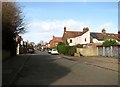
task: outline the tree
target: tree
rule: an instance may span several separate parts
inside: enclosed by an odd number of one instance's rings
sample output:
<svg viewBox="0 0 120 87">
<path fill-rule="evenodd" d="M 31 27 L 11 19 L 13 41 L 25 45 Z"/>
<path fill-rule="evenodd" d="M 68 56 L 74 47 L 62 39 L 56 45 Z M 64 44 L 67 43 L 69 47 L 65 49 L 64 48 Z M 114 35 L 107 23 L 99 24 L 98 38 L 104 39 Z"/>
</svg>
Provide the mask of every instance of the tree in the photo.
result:
<svg viewBox="0 0 120 87">
<path fill-rule="evenodd" d="M 76 50 L 76 47 L 67 45 L 62 42 L 59 42 L 57 46 L 57 49 L 59 53 L 67 55 L 73 56 Z"/>
<path fill-rule="evenodd" d="M 64 54 L 65 52 L 65 44 L 63 42 L 59 42 L 57 46 L 57 48 L 58 52 Z"/>
<path fill-rule="evenodd" d="M 35 43 L 34 42 L 30 42 L 31 45 L 34 46 L 35 46 Z"/>
<path fill-rule="evenodd" d="M 118 41 L 117 43 L 115 39 L 106 39 L 103 43 L 104 46 L 109 46 L 114 45 L 118 45 Z"/>
<path fill-rule="evenodd" d="M 39 44 L 44 45 L 45 45 L 44 41 L 42 39 L 39 43 Z"/>
<path fill-rule="evenodd" d="M 17 34 L 22 33 L 26 32 L 25 31 L 25 28 L 23 20 L 24 20 L 24 16 L 23 18 L 22 13 L 20 6 L 17 6 L 19 5 L 15 2 L 3 2 L 2 5 L 2 46 L 4 50 L 10 50 L 12 55 L 15 55 L 16 53 L 16 43 L 15 39 Z"/>
</svg>

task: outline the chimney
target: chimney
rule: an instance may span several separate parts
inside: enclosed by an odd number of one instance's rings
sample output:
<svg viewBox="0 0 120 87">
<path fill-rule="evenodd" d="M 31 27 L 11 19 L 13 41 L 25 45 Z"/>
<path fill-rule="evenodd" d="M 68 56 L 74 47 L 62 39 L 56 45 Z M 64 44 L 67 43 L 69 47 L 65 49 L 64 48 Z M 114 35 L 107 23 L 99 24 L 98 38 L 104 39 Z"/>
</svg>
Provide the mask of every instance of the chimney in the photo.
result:
<svg viewBox="0 0 120 87">
<path fill-rule="evenodd" d="M 64 32 L 66 32 L 66 27 L 64 27 Z"/>
<path fill-rule="evenodd" d="M 118 32 L 118 37 L 120 40 L 120 29 Z"/>
<path fill-rule="evenodd" d="M 53 36 L 53 40 L 55 38 L 54 34 Z"/>
<path fill-rule="evenodd" d="M 89 28 L 88 27 L 84 27 L 83 30 L 83 32 L 85 32 L 89 31 Z"/>
<path fill-rule="evenodd" d="M 102 30 L 102 34 L 106 35 L 104 34 L 106 34 L 106 30 L 103 28 Z"/>
</svg>

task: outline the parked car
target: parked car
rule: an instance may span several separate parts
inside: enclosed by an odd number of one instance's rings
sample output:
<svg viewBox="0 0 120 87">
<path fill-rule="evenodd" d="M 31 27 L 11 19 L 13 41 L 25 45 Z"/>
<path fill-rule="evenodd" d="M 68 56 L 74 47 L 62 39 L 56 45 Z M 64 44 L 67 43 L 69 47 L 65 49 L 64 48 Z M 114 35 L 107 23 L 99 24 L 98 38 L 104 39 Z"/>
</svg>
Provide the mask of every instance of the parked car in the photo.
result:
<svg viewBox="0 0 120 87">
<path fill-rule="evenodd" d="M 28 48 L 27 52 L 30 53 L 34 53 L 34 48 Z"/>
<path fill-rule="evenodd" d="M 51 52 L 51 54 L 59 54 L 57 50 L 58 49 L 52 49 Z"/>
<path fill-rule="evenodd" d="M 51 54 L 52 49 L 50 49 L 49 48 L 48 53 Z"/>
</svg>

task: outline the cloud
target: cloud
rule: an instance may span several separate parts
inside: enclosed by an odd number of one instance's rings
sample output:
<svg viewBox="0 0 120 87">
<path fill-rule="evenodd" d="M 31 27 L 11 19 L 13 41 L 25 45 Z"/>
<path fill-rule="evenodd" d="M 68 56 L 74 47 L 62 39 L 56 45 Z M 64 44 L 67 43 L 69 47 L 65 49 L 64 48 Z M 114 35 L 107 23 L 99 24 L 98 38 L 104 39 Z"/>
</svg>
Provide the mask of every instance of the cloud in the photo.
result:
<svg viewBox="0 0 120 87">
<path fill-rule="evenodd" d="M 67 30 L 78 31 L 82 31 L 83 27 L 87 26 L 84 22 L 77 20 L 70 19 L 66 20 L 42 20 L 44 21 L 40 20 L 32 20 L 29 24 L 29 28 L 28 26 L 29 30 L 28 28 L 28 33 L 24 34 L 23 36 L 24 38 L 29 40 L 30 41 L 35 41 L 33 42 L 37 43 L 41 40 L 47 41 L 47 42 L 52 39 L 53 34 L 54 35 L 57 36 L 62 37 L 64 29 L 64 26 L 68 27 L 67 28 Z"/>
<path fill-rule="evenodd" d="M 117 26 L 113 24 L 112 21 L 109 21 L 101 24 L 95 25 L 93 25 L 95 24 L 91 22 L 93 21 L 87 21 L 89 20 L 83 21 L 85 22 L 78 20 L 69 19 L 67 20 L 32 20 L 29 25 L 28 29 L 28 33 L 27 33 L 21 36 L 23 36 L 23 39 L 35 42 L 36 44 L 40 42 L 42 40 L 46 42 L 49 42 L 52 38 L 53 34 L 55 36 L 62 37 L 64 30 L 64 26 L 66 26 L 68 31 L 83 31 L 81 30 L 85 27 L 89 27 L 90 31 L 93 32 L 101 32 L 102 29 L 105 28 L 107 32 L 114 32 L 113 28 L 114 29 L 116 29 L 118 28 L 114 26 Z"/>
<path fill-rule="evenodd" d="M 108 27 L 112 26 L 112 22 L 105 22 L 107 23 L 103 24 L 103 27 Z"/>
<path fill-rule="evenodd" d="M 106 21 L 108 22 L 103 22 L 102 24 L 98 24 L 94 26 L 92 24 L 92 28 L 89 29 L 93 29 L 91 31 L 97 32 L 101 32 L 102 29 L 105 28 L 107 33 L 117 33 L 118 31 L 118 24 L 111 21 Z M 97 28 L 97 26 L 98 26 L 98 27 Z"/>
<path fill-rule="evenodd" d="M 100 24 L 102 25 L 98 28 L 102 30 L 104 27 L 108 32 L 109 30 L 113 25 L 114 24 L 110 21 L 109 21 L 107 22 L 106 22 L 102 24 Z"/>
<path fill-rule="evenodd" d="M 40 32 L 42 33 L 45 32 L 49 32 L 54 31 L 63 30 L 63 29 L 65 25 L 68 29 L 69 30 L 79 30 L 88 25 L 84 24 L 86 23 L 76 20 L 71 19 L 67 20 L 53 20 L 39 21 L 34 21 L 30 23 L 30 27 L 32 27 L 29 29 L 35 29 Z"/>
</svg>

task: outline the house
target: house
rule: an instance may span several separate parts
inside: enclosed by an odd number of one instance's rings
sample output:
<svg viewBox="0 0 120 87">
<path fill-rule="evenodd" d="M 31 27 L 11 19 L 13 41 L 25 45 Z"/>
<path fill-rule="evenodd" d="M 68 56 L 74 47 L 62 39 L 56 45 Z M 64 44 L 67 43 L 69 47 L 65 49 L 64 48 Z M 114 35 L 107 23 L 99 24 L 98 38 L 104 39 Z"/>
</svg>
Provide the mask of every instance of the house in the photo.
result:
<svg viewBox="0 0 120 87">
<path fill-rule="evenodd" d="M 72 38 L 68 38 L 67 42 L 68 42 L 70 46 L 71 46 L 79 44 L 86 44 L 90 43 L 90 33 L 89 28 L 83 28 L 83 33 L 82 31 L 80 35 L 76 35 L 76 37 Z"/>
<path fill-rule="evenodd" d="M 80 32 L 81 31 L 68 31 L 67 32 L 66 27 L 64 27 L 64 33 L 62 38 L 64 43 L 66 44 L 70 44 L 68 45 L 73 46 L 79 44 L 86 44 L 90 43 L 90 32 L 88 27 L 82 29 L 84 30 Z"/>
<path fill-rule="evenodd" d="M 70 42 L 71 43 L 75 42 L 71 40 L 72 39 L 75 37 L 83 34 L 81 33 L 83 32 L 75 31 L 68 31 L 67 32 L 66 27 L 64 27 L 64 32 L 62 38 L 62 39 L 65 44 L 69 43 Z M 71 39 L 70 40 L 68 43 L 68 40 L 70 37 Z"/>
<path fill-rule="evenodd" d="M 106 31 L 107 30 L 103 29 L 102 30 L 100 33 L 96 32 L 90 32 L 88 27 L 82 29 L 84 30 L 80 32 L 81 31 L 68 31 L 67 32 L 66 27 L 64 27 L 64 31 L 63 36 L 62 38 L 64 43 L 71 45 L 69 46 L 74 46 L 78 44 L 82 44 L 86 47 L 95 47 L 103 44 L 103 43 L 106 38 L 115 39 L 118 43 L 120 41 L 120 37 L 119 39 L 120 35 L 119 36 L 120 32 L 119 33 L 119 34 L 110 33 L 106 33 Z"/>
<path fill-rule="evenodd" d="M 50 42 L 50 48 L 56 47 L 58 43 L 59 42 L 63 42 L 63 41 L 61 37 L 57 37 L 53 36 L 52 40 L 50 40 L 49 44 Z"/>
<path fill-rule="evenodd" d="M 115 39 L 117 41 L 115 42 L 120 42 L 119 34 L 110 33 L 106 33 L 106 30 L 104 29 L 102 29 L 101 33 L 96 32 L 92 32 L 90 33 L 91 39 L 91 43 L 99 44 L 103 44 L 104 40 L 107 39 Z M 98 45 L 97 44 L 97 46 L 98 46 Z"/>
<path fill-rule="evenodd" d="M 91 39 L 91 44 L 92 42 L 95 43 L 103 43 L 104 39 L 108 39 L 106 38 L 111 39 L 116 39 L 114 40 L 119 41 L 120 39 L 118 38 L 118 34 L 110 33 L 106 33 L 106 30 L 104 29 L 102 29 L 101 33 L 96 32 L 92 32 L 90 33 Z"/>
<path fill-rule="evenodd" d="M 46 43 L 46 49 L 50 48 L 50 43 Z"/>
</svg>

